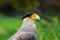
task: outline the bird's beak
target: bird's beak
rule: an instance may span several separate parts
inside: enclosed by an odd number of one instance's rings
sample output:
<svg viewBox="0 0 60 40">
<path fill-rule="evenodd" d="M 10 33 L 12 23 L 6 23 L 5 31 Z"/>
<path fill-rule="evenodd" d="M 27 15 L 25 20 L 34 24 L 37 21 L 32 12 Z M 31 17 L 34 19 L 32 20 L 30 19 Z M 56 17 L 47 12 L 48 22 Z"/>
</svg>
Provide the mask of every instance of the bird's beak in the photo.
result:
<svg viewBox="0 0 60 40">
<path fill-rule="evenodd" d="M 35 14 L 32 14 L 31 17 L 32 20 L 36 20 L 34 19 L 40 20 L 40 19 L 39 15 Z"/>
<path fill-rule="evenodd" d="M 40 20 L 40 19 L 39 15 L 36 15 L 36 19 Z"/>
</svg>

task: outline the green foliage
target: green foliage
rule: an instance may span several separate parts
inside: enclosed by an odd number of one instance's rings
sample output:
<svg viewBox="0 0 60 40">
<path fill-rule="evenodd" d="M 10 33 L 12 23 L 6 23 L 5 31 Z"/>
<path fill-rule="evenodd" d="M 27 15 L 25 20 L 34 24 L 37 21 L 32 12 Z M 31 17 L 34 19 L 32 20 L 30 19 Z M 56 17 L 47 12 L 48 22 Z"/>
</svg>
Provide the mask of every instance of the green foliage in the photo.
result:
<svg viewBox="0 0 60 40">
<path fill-rule="evenodd" d="M 43 19 L 42 18 L 39 22 L 37 21 L 36 20 L 37 28 L 38 36 L 38 40 L 60 40 L 60 21 L 59 23 L 56 17 L 51 19 L 55 20 L 54 21 L 54 23 L 52 23 L 48 22 Z M 16 18 L 1 18 L 0 21 L 0 40 L 8 40 L 20 27 L 22 23 L 22 21 Z"/>
</svg>

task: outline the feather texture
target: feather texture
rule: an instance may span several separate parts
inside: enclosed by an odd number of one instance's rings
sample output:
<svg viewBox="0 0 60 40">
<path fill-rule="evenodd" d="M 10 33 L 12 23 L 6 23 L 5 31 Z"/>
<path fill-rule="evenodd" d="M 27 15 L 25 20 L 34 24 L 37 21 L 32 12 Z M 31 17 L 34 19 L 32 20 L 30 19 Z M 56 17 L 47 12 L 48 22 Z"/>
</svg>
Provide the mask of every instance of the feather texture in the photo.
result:
<svg viewBox="0 0 60 40">
<path fill-rule="evenodd" d="M 37 40 L 37 35 L 36 28 L 35 21 L 30 19 L 31 18 L 27 18 L 23 20 L 22 26 L 17 32 L 17 33 L 12 36 L 9 40 Z"/>
</svg>

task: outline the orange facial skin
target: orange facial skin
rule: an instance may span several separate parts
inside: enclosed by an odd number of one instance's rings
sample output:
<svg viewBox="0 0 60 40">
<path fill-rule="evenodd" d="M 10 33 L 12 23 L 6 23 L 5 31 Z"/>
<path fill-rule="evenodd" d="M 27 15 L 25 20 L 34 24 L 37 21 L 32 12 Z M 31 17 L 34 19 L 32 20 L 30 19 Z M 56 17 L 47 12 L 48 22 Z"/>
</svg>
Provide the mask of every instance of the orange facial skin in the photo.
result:
<svg viewBox="0 0 60 40">
<path fill-rule="evenodd" d="M 33 20 L 37 19 L 36 18 L 36 15 L 38 14 L 32 14 L 30 18 Z"/>
</svg>

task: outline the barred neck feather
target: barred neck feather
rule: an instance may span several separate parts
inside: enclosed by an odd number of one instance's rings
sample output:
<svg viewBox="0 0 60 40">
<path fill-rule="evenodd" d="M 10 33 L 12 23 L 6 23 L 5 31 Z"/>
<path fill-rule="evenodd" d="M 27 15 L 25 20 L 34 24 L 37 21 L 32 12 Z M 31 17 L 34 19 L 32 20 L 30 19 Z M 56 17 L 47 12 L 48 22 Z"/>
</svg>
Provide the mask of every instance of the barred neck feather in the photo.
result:
<svg viewBox="0 0 60 40">
<path fill-rule="evenodd" d="M 36 33 L 36 27 L 35 20 L 33 20 L 27 17 L 27 18 L 24 19 L 22 23 L 22 25 L 20 29 L 20 31 L 26 31 L 27 33 L 27 31 Z"/>
<path fill-rule="evenodd" d="M 23 30 L 26 29 L 31 30 L 35 30 L 36 32 L 36 27 L 35 20 L 33 20 L 27 17 L 27 18 L 24 19 L 22 23 L 22 28 L 21 26 L 20 30 L 23 29 Z"/>
</svg>

